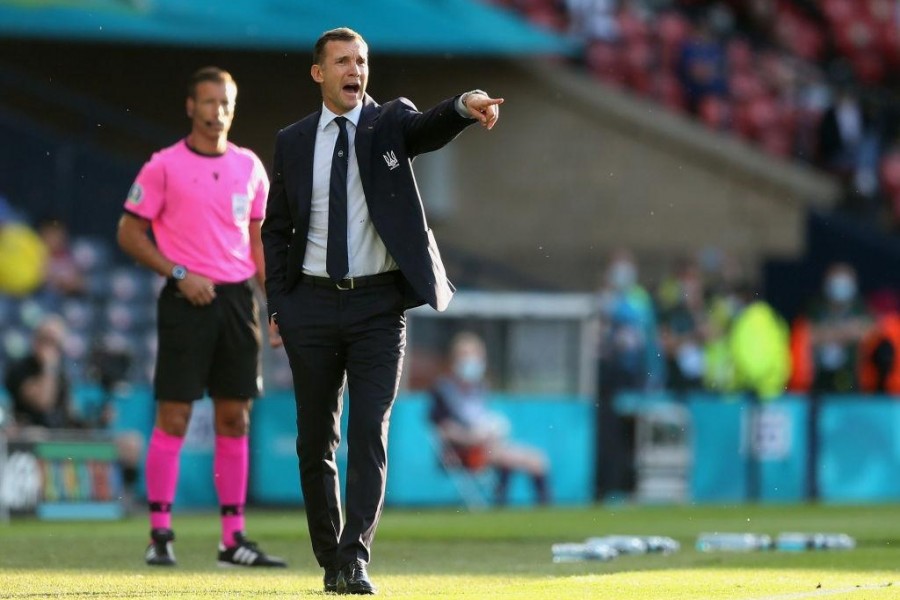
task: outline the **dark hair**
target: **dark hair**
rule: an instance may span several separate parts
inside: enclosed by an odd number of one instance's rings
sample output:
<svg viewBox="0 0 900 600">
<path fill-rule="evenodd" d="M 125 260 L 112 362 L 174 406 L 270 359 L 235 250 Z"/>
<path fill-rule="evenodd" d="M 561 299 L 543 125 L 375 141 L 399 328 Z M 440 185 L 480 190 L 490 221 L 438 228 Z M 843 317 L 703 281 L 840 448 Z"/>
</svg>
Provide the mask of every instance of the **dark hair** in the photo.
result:
<svg viewBox="0 0 900 600">
<path fill-rule="evenodd" d="M 195 99 L 197 87 L 200 83 L 206 82 L 223 83 L 230 83 L 236 86 L 237 85 L 229 72 L 214 66 L 210 66 L 201 68 L 194 72 L 189 81 L 187 89 L 187 96 Z"/>
<path fill-rule="evenodd" d="M 313 54 L 313 64 L 320 64 L 324 54 L 326 44 L 330 41 L 358 41 L 363 44 L 367 45 L 365 41 L 359 33 L 347 27 L 340 27 L 324 32 L 315 43 Z"/>
</svg>

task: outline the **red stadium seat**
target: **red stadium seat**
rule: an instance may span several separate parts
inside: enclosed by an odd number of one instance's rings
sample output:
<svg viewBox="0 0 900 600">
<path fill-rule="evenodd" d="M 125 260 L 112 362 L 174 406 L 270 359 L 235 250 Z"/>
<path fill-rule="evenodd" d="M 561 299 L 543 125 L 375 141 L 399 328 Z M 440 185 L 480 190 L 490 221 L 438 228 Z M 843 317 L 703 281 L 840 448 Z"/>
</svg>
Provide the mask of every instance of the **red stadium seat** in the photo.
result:
<svg viewBox="0 0 900 600">
<path fill-rule="evenodd" d="M 729 80 L 729 90 L 732 98 L 739 102 L 749 102 L 756 98 L 765 94 L 766 90 L 765 86 L 761 78 L 753 71 L 733 73 Z"/>
<path fill-rule="evenodd" d="M 654 96 L 659 102 L 672 111 L 681 113 L 687 111 L 687 104 L 683 89 L 679 80 L 671 71 L 661 71 L 656 74 L 655 89 Z"/>
<path fill-rule="evenodd" d="M 585 55 L 585 63 L 592 75 L 601 80 L 616 86 L 624 86 L 625 80 L 625 75 L 622 68 L 621 51 L 615 44 L 603 41 L 594 41 L 588 45 Z"/>
<path fill-rule="evenodd" d="M 701 100 L 698 109 L 698 115 L 702 123 L 708 127 L 715 130 L 726 130 L 729 128 L 731 119 L 731 108 L 728 102 L 723 98 L 712 96 L 707 96 Z"/>
<path fill-rule="evenodd" d="M 627 42 L 631 42 L 637 40 L 644 40 L 650 37 L 651 29 L 649 25 L 632 11 L 626 8 L 618 14 L 617 19 L 622 38 Z"/>
<path fill-rule="evenodd" d="M 637 39 L 627 44 L 621 58 L 624 63 L 622 67 L 629 87 L 642 94 L 649 95 L 653 92 L 654 82 L 654 72 L 655 54 L 654 49 L 650 43 L 643 39 Z"/>
<path fill-rule="evenodd" d="M 735 38 L 728 42 L 726 51 L 727 53 L 728 66 L 732 73 L 746 73 L 752 71 L 755 59 L 753 50 L 750 44 L 747 40 L 740 38 Z"/>
<path fill-rule="evenodd" d="M 861 4 L 860 0 L 823 0 L 822 5 L 822 9 L 827 18 L 833 25 L 841 22 L 845 22 L 856 14 L 858 9 L 858 4 Z"/>
<path fill-rule="evenodd" d="M 880 178 L 881 184 L 886 195 L 891 199 L 894 206 L 900 205 L 900 150 L 893 150 L 885 155 L 882 160 L 880 166 Z"/>
<path fill-rule="evenodd" d="M 759 141 L 762 148 L 767 154 L 781 158 L 787 158 L 791 156 L 792 152 L 792 137 L 788 131 L 776 126 L 777 127 L 771 127 L 760 133 L 759 137 Z"/>
<path fill-rule="evenodd" d="M 851 58 L 852 65 L 858 79 L 863 83 L 869 85 L 874 85 L 883 81 L 886 73 L 886 67 L 885 62 L 880 55 L 874 52 L 864 52 L 856 55 Z"/>
</svg>

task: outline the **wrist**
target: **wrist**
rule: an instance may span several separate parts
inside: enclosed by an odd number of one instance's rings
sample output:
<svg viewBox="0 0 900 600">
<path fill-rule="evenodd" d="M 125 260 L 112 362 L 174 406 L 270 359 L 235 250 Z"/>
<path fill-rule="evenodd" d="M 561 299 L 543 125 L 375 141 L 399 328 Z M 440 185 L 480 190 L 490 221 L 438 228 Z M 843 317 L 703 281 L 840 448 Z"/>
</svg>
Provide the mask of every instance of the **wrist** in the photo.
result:
<svg viewBox="0 0 900 600">
<path fill-rule="evenodd" d="M 463 93 L 461 97 L 461 103 L 464 107 L 468 109 L 468 105 L 467 103 L 471 95 L 476 94 L 480 94 L 486 96 L 488 95 L 485 92 L 479 89 L 476 89 Z"/>
<path fill-rule="evenodd" d="M 171 268 L 170 276 L 177 281 L 181 281 L 185 279 L 188 272 L 186 268 L 183 265 L 177 264 Z"/>
</svg>

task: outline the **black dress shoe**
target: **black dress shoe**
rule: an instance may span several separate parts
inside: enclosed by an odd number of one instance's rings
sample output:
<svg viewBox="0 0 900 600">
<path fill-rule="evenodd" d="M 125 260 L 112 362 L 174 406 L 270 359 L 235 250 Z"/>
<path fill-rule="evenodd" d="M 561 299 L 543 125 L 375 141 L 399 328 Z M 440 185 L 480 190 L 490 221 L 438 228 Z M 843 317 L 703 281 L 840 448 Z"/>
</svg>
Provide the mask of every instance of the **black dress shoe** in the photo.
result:
<svg viewBox="0 0 900 600">
<path fill-rule="evenodd" d="M 327 567 L 325 571 L 323 580 L 325 592 L 337 592 L 337 582 L 339 570 L 335 567 Z"/>
<path fill-rule="evenodd" d="M 368 577 L 365 563 L 359 560 L 356 560 L 342 566 L 337 577 L 337 593 L 344 594 L 373 595 L 377 593 L 377 590 L 371 582 Z"/>
</svg>

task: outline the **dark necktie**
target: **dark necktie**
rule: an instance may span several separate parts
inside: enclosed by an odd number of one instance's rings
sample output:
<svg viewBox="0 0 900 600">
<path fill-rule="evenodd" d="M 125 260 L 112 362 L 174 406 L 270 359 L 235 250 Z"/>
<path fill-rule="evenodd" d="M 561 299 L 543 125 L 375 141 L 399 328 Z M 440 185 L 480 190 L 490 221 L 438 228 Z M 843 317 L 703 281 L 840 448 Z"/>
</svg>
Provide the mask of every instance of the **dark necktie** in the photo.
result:
<svg viewBox="0 0 900 600">
<path fill-rule="evenodd" d="M 347 118 L 338 116 L 334 120 L 339 129 L 332 159 L 329 192 L 328 235 L 327 242 L 326 270 L 330 278 L 336 283 L 343 279 L 349 271 L 347 221 L 347 175 L 349 152 L 346 126 Z"/>
</svg>

